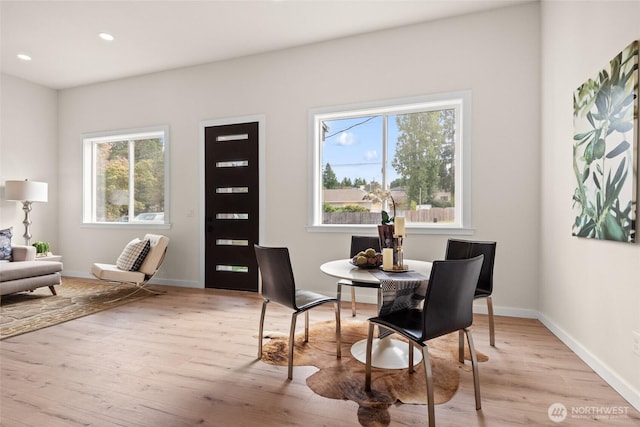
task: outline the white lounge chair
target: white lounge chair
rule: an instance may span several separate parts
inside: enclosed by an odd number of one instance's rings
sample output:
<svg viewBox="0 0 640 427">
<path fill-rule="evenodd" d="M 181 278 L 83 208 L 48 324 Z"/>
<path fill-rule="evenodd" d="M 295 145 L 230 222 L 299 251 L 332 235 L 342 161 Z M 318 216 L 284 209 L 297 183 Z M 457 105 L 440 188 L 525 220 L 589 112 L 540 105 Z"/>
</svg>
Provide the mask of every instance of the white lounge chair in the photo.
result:
<svg viewBox="0 0 640 427">
<path fill-rule="evenodd" d="M 159 269 L 165 257 L 169 242 L 169 238 L 163 235 L 147 234 L 141 241 L 149 240 L 149 250 L 139 267 L 134 270 L 125 269 L 121 268 L 117 265 L 120 260 L 114 264 L 94 263 L 91 269 L 91 273 L 96 277 L 101 280 L 118 283 L 129 284 L 135 287 L 132 293 L 118 299 L 125 298 L 140 291 L 145 291 L 154 294 L 162 294 L 163 292 L 150 289 L 147 287 L 148 283 L 155 275 Z M 121 256 L 125 255 L 126 247 Z M 127 245 L 130 246 L 134 241 Z"/>
</svg>

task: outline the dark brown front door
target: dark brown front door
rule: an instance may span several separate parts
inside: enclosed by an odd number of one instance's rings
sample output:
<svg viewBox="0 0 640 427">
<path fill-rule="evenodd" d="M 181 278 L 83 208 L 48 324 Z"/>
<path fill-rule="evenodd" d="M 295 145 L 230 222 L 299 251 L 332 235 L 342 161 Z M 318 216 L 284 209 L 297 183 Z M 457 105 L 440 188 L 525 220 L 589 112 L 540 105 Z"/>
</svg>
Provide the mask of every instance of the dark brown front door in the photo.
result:
<svg viewBox="0 0 640 427">
<path fill-rule="evenodd" d="M 258 269 L 253 245 L 259 241 L 259 191 L 258 148 L 259 122 L 235 124 L 205 127 L 205 222 L 205 287 L 258 292 Z"/>
</svg>

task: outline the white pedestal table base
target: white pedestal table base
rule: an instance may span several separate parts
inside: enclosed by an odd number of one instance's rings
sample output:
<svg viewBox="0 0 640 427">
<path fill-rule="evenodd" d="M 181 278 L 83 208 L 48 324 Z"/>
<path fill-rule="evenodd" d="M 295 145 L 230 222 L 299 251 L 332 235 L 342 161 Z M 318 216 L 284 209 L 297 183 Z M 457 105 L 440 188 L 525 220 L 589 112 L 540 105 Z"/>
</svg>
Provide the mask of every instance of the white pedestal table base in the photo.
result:
<svg viewBox="0 0 640 427">
<path fill-rule="evenodd" d="M 409 343 L 387 337 L 382 339 L 375 338 L 372 343 L 372 366 L 377 368 L 390 369 L 405 369 L 409 367 Z M 366 352 L 367 340 L 363 339 L 353 344 L 351 348 L 351 353 L 354 358 L 362 363 L 366 363 Z M 415 346 L 411 346 L 414 353 L 414 366 L 422 362 L 422 353 Z"/>
</svg>

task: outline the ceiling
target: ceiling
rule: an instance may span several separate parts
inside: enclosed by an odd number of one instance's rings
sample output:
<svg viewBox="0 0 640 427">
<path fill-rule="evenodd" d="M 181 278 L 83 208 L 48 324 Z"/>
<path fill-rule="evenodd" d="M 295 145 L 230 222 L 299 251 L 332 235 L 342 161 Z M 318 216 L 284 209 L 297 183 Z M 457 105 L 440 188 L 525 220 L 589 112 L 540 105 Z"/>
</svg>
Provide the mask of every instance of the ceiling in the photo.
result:
<svg viewBox="0 0 640 427">
<path fill-rule="evenodd" d="M 61 89 L 276 50 L 353 35 L 523 3 L 531 0 L 246 0 L 159 1 L 151 0 L 112 1 L 0 0 L 0 71 L 55 89 Z M 108 32 L 116 38 L 109 43 L 97 37 L 99 32 Z M 20 53 L 29 55 L 33 59 L 27 62 L 17 58 Z"/>
</svg>

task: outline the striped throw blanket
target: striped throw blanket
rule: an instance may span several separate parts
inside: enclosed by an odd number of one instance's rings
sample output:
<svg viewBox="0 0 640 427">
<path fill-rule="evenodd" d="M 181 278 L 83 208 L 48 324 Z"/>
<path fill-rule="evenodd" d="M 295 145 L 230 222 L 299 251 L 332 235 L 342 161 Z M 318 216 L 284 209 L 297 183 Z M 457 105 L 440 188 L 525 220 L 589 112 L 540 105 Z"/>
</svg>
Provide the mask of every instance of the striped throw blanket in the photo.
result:
<svg viewBox="0 0 640 427">
<path fill-rule="evenodd" d="M 419 308 L 424 300 L 428 283 L 428 277 L 420 273 L 411 271 L 402 273 L 389 273 L 382 271 L 372 271 L 373 275 L 380 280 L 382 295 L 382 305 L 379 314 L 382 316 L 402 309 Z M 384 338 L 393 332 L 385 328 L 379 328 L 379 338 Z"/>
</svg>

